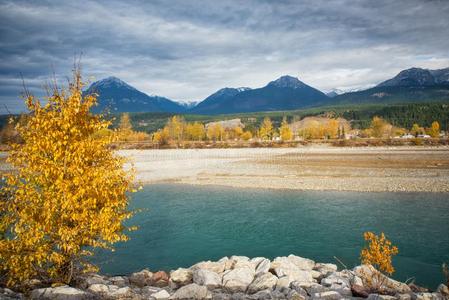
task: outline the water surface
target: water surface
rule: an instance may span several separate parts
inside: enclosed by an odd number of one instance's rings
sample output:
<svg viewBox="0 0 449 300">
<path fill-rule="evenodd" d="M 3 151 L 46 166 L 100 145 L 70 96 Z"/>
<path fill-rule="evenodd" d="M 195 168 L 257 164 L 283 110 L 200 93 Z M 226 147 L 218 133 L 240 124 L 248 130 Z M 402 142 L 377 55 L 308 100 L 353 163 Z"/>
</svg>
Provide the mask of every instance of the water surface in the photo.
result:
<svg viewBox="0 0 449 300">
<path fill-rule="evenodd" d="M 266 190 L 262 189 L 243 189 L 165 184 L 147 186 L 141 191 L 133 195 L 132 208 L 144 208 L 128 223 L 140 226 L 139 230 L 130 234 L 131 240 L 117 245 L 115 252 L 100 252 L 96 259 L 103 272 L 111 274 L 126 274 L 147 267 L 151 270 L 169 270 L 188 266 L 203 260 L 216 260 L 224 256 L 237 255 L 273 257 L 294 254 L 323 262 L 336 263 L 334 255 L 351 268 L 359 263 L 359 254 L 363 244 L 363 231 L 385 232 L 399 249 L 399 255 L 393 260 L 397 271 L 394 277 L 403 281 L 412 277 L 416 278 L 417 283 L 434 288 L 443 281 L 441 265 L 444 261 L 449 262 L 449 195 L 426 193 L 376 193 Z"/>
</svg>

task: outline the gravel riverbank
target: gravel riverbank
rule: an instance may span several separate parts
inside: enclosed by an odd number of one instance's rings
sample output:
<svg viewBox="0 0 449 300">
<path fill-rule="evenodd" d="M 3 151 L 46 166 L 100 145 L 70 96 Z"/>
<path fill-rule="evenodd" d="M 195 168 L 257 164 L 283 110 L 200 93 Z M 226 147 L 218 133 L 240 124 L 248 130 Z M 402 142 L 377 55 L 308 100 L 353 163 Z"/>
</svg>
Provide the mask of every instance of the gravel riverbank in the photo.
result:
<svg viewBox="0 0 449 300">
<path fill-rule="evenodd" d="M 311 190 L 367 191 L 376 192 L 395 191 L 416 192 L 449 192 L 449 147 L 375 147 L 353 148 L 322 147 L 314 145 L 310 147 L 288 148 L 210 149 L 134 150 L 118 151 L 122 155 L 131 158 L 137 171 L 137 179 L 144 184 L 151 183 L 174 182 L 198 185 L 219 185 L 235 187 Z"/>
</svg>

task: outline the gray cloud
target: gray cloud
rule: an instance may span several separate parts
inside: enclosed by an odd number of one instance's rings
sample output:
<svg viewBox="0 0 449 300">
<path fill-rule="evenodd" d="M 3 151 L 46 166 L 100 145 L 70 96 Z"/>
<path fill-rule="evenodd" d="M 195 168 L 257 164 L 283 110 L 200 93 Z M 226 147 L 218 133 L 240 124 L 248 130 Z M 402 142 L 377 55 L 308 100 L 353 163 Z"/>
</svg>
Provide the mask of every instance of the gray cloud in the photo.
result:
<svg viewBox="0 0 449 300">
<path fill-rule="evenodd" d="M 323 90 L 334 88 L 346 89 L 366 87 L 393 76 L 402 69 L 413 67 L 440 68 L 449 66 L 449 1 L 404 1 L 254 1 L 181 1 L 14 1 L 0 0 L 0 101 L 14 111 L 23 109 L 17 100 L 22 88 L 21 73 L 30 90 L 38 95 L 53 71 L 60 76 L 70 75 L 74 54 L 83 52 L 83 74 L 93 80 L 112 75 L 119 77 L 142 91 L 184 101 L 200 100 L 223 86 L 242 86 L 258 87 L 283 74 L 295 75 L 305 82 Z M 0 114 L 5 112 L 0 106 Z"/>
</svg>

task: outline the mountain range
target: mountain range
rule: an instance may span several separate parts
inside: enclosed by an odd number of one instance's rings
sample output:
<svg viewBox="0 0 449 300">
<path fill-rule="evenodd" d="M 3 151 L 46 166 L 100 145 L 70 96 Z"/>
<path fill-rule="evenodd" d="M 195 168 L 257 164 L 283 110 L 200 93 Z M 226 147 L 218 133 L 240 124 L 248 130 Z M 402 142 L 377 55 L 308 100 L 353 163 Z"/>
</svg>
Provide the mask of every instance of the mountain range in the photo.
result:
<svg viewBox="0 0 449 300">
<path fill-rule="evenodd" d="M 252 89 L 247 87 L 233 88 L 227 87 L 219 90 L 196 104 L 178 102 L 164 97 L 147 95 L 115 77 L 110 77 L 93 83 L 84 93 L 98 93 L 98 104 L 93 112 L 99 112 L 107 110 L 114 112 L 160 112 L 206 114 L 217 114 L 247 112 L 289 110 L 330 105 L 366 103 L 400 103 L 449 101 L 449 68 L 436 70 L 432 70 L 417 68 L 413 68 L 402 71 L 394 77 L 383 82 L 374 87 L 365 90 L 343 93 L 336 89 L 326 94 L 304 83 L 297 78 L 286 75 L 270 82 L 264 87 Z"/>
</svg>

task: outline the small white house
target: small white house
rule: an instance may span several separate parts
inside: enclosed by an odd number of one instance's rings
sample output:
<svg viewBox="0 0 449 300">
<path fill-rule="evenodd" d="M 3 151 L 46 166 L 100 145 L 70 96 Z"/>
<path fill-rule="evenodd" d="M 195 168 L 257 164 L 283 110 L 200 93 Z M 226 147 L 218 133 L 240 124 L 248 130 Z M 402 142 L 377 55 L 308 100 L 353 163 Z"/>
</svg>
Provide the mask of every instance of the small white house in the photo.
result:
<svg viewBox="0 0 449 300">
<path fill-rule="evenodd" d="M 407 133 L 409 134 L 405 134 L 400 137 L 403 139 L 408 139 L 415 138 L 415 136 L 411 134 Z"/>
</svg>

